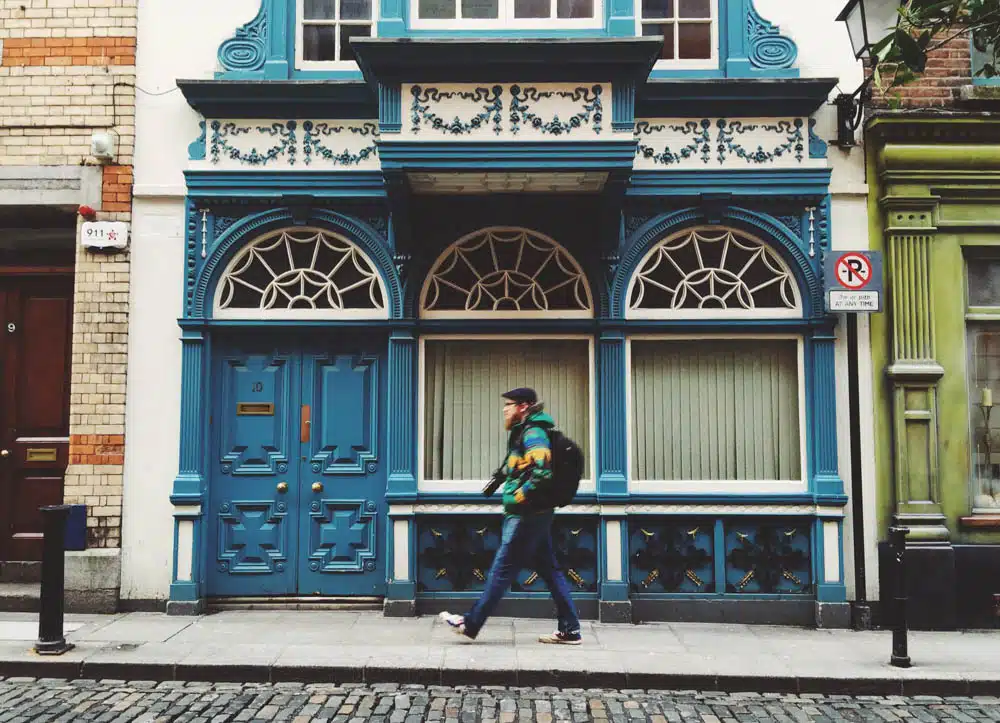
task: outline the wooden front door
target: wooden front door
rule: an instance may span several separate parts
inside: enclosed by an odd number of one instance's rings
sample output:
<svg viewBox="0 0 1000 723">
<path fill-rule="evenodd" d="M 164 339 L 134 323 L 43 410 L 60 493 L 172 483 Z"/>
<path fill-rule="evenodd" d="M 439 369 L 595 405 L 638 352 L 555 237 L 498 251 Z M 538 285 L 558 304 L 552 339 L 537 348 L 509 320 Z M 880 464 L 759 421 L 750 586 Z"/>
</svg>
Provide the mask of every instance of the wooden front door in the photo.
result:
<svg viewBox="0 0 1000 723">
<path fill-rule="evenodd" d="M 0 274 L 0 436 L 0 561 L 29 561 L 41 559 L 42 545 L 41 506 L 62 503 L 64 475 L 68 460 L 70 381 L 70 350 L 72 319 L 73 279 L 70 275 L 39 276 L 19 274 Z"/>
</svg>

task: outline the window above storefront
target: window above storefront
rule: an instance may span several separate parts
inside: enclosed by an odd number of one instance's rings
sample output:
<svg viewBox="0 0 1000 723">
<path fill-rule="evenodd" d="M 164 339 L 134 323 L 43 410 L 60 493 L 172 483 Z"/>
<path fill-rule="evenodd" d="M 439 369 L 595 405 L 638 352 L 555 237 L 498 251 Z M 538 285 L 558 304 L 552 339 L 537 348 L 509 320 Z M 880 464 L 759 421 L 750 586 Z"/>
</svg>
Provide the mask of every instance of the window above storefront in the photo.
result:
<svg viewBox="0 0 1000 723">
<path fill-rule="evenodd" d="M 515 29 L 598 28 L 604 23 L 601 0 L 410 0 L 411 29 Z"/>
</svg>

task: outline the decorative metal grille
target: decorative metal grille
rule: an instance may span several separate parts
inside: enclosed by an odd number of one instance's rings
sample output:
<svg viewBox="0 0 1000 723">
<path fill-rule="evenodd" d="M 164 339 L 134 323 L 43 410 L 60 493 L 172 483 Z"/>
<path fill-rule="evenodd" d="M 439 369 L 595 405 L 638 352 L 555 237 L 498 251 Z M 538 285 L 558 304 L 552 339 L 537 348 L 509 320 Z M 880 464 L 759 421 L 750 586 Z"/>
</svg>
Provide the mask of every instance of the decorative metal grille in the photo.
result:
<svg viewBox="0 0 1000 723">
<path fill-rule="evenodd" d="M 629 297 L 629 311 L 634 312 L 658 313 L 672 316 L 735 315 L 784 315 L 801 310 L 795 278 L 777 254 L 764 243 L 732 229 L 716 227 L 702 227 L 685 231 L 660 242 L 646 258 L 634 278 Z"/>
<path fill-rule="evenodd" d="M 234 259 L 220 281 L 217 307 L 223 317 L 257 312 L 276 316 L 289 315 L 324 315 L 342 312 L 382 312 L 386 310 L 385 295 L 377 272 L 371 262 L 358 247 L 341 238 L 317 229 L 279 230 L 254 241 Z"/>
<path fill-rule="evenodd" d="M 423 310 L 427 312 L 486 312 L 497 315 L 517 315 L 535 312 L 558 312 L 562 315 L 588 316 L 592 314 L 592 304 L 586 277 L 574 259 L 554 241 L 526 229 L 493 227 L 481 230 L 456 242 L 436 264 L 429 277 L 424 294 Z"/>
</svg>

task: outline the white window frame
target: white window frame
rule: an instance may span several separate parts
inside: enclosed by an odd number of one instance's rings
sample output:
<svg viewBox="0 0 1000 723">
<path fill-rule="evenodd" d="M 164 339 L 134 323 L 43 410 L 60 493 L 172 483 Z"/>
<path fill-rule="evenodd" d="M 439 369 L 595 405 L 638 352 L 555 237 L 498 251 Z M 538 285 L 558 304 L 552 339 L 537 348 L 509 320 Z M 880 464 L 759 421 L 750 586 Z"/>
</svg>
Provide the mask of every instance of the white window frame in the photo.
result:
<svg viewBox="0 0 1000 723">
<path fill-rule="evenodd" d="M 563 246 L 547 235 L 530 228 L 515 226 L 487 226 L 464 235 L 446 247 L 433 263 L 424 281 L 419 298 L 419 317 L 430 319 L 481 319 L 486 320 L 509 319 L 593 319 L 595 315 L 594 297 L 589 278 L 575 257 Z M 580 310 L 565 309 L 544 311 L 507 311 L 425 310 L 426 301 L 432 278 L 443 261 L 454 248 L 471 238 L 491 230 L 502 232 L 526 232 L 545 240 L 564 253 L 584 279 L 587 298 L 588 308 Z"/>
<path fill-rule="evenodd" d="M 279 228 L 254 237 L 234 254 L 216 280 L 212 306 L 213 318 L 235 320 L 302 320 L 361 319 L 380 320 L 389 318 L 390 299 L 385 282 L 376 264 L 364 249 L 344 236 L 331 230 L 312 226 L 294 227 Z M 220 299 L 223 286 L 222 280 L 243 256 L 245 250 L 262 240 L 284 232 L 322 233 L 355 248 L 373 270 L 381 291 L 383 302 L 383 309 L 277 309 L 220 308 Z"/>
<path fill-rule="evenodd" d="M 461 17 L 461 0 L 454 0 L 456 7 L 456 18 L 442 19 L 420 19 L 419 14 L 419 0 L 410 0 L 409 8 L 410 28 L 415 29 L 444 30 L 470 30 L 474 29 L 519 30 L 586 29 L 596 29 L 603 28 L 605 19 L 604 4 L 605 0 L 594 0 L 594 15 L 590 18 L 571 18 L 561 19 L 556 17 L 557 7 L 557 0 L 550 0 L 551 18 L 514 18 L 514 0 L 498 0 L 499 6 L 498 19 L 473 18 L 467 19 Z"/>
<path fill-rule="evenodd" d="M 808 475 L 806 401 L 804 338 L 798 334 L 764 334 L 744 335 L 732 333 L 710 333 L 694 335 L 655 334 L 647 335 L 630 335 L 626 341 L 625 359 L 626 367 L 626 468 L 628 472 L 629 492 L 637 494 L 791 494 L 808 492 Z M 632 477 L 633 449 L 633 409 L 632 380 L 633 376 L 632 341 L 702 341 L 707 340 L 795 340 L 797 348 L 797 362 L 799 425 L 800 480 L 639 480 Z"/>
<path fill-rule="evenodd" d="M 591 494 L 596 492 L 596 374 L 595 345 L 593 336 L 581 334 L 555 334 L 542 336 L 523 334 L 477 335 L 435 334 L 420 337 L 418 345 L 418 422 L 417 426 L 418 450 L 418 492 L 440 492 L 460 494 L 479 494 L 488 479 L 466 480 L 428 480 L 425 475 L 425 465 L 426 426 L 424 413 L 426 400 L 426 341 L 465 341 L 504 342 L 528 340 L 537 341 L 557 340 L 586 341 L 588 350 L 589 387 L 588 394 L 589 419 L 588 440 L 589 449 L 587 453 L 588 467 L 587 473 L 579 485 L 579 493 Z M 500 404 L 501 400 L 497 398 L 497 424 L 501 425 Z M 560 422 L 556 419 L 557 428 Z"/>
<path fill-rule="evenodd" d="M 710 0 L 711 8 L 711 57 L 707 59 L 657 59 L 654 68 L 660 70 L 715 69 L 719 68 L 719 0 Z M 689 23 L 704 23 L 706 18 L 678 18 L 679 3 L 674 0 L 674 18 L 643 18 L 641 0 L 635 0 L 636 30 L 637 36 L 642 36 L 643 24 L 661 24 L 671 21 L 674 25 L 674 47 L 676 52 L 679 42 L 679 36 L 678 25 Z"/>
<path fill-rule="evenodd" d="M 635 269 L 630 279 L 625 296 L 625 315 L 627 319 L 716 320 L 776 319 L 802 319 L 804 314 L 801 291 L 794 273 L 772 245 L 755 235 L 742 230 L 720 225 L 702 225 L 687 227 L 660 239 L 645 253 Z M 742 235 L 773 251 L 784 270 L 791 275 L 793 281 L 792 290 L 795 297 L 795 305 L 792 309 L 771 307 L 755 309 L 670 309 L 666 308 L 636 309 L 629 308 L 635 283 L 650 257 L 659 250 L 662 245 L 682 235 L 692 233 L 699 230 L 728 231 Z"/>
<path fill-rule="evenodd" d="M 369 21 L 355 20 L 343 21 L 339 19 L 341 0 L 336 0 L 336 5 L 338 20 L 324 20 L 306 21 L 304 17 L 304 0 L 296 0 L 296 19 L 295 66 L 297 70 L 354 70 L 358 68 L 357 62 L 351 60 L 317 61 L 304 59 L 304 25 L 329 25 L 337 28 L 336 45 L 339 56 L 340 46 L 340 36 L 339 29 L 341 25 L 369 25 L 371 29 L 371 37 L 377 37 L 377 22 L 379 9 L 378 0 L 371 0 L 371 17 Z"/>
</svg>

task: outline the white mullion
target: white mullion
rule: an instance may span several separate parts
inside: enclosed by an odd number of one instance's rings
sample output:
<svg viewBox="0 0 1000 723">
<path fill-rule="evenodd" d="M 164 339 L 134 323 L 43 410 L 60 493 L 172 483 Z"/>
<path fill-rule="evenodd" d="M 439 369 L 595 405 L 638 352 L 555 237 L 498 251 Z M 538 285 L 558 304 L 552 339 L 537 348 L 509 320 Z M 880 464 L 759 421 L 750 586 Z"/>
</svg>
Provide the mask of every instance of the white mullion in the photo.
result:
<svg viewBox="0 0 1000 723">
<path fill-rule="evenodd" d="M 339 23 L 341 16 L 341 0 L 335 0 L 335 21 L 334 25 L 335 31 L 335 56 L 334 60 L 338 63 L 341 59 L 341 34 L 339 31 Z"/>
<path fill-rule="evenodd" d="M 557 19 L 557 6 L 558 0 L 550 0 L 550 13 L 549 20 Z"/>
</svg>

